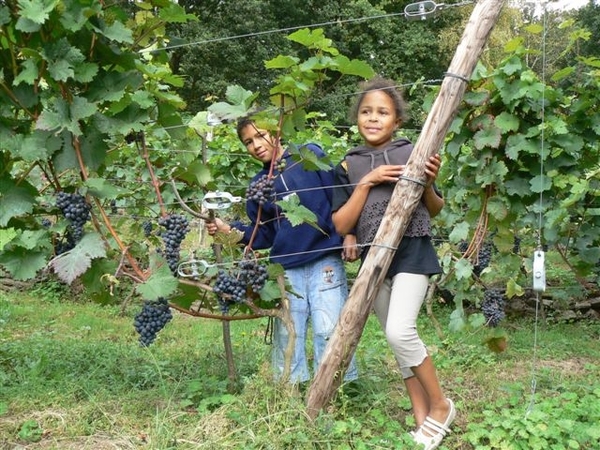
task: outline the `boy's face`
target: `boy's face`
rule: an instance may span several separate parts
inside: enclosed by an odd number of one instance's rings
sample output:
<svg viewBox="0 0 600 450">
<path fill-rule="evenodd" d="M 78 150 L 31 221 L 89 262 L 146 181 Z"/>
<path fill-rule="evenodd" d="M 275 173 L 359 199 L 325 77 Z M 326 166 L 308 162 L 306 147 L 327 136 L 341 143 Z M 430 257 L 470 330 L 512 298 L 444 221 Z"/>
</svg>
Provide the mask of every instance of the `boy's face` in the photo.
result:
<svg viewBox="0 0 600 450">
<path fill-rule="evenodd" d="M 275 146 L 275 143 L 273 138 L 267 130 L 261 129 L 252 124 L 248 124 L 240 132 L 241 141 L 252 157 L 264 163 L 269 163 L 280 156 L 280 147 Z M 273 158 L 274 151 L 278 154 Z"/>
</svg>

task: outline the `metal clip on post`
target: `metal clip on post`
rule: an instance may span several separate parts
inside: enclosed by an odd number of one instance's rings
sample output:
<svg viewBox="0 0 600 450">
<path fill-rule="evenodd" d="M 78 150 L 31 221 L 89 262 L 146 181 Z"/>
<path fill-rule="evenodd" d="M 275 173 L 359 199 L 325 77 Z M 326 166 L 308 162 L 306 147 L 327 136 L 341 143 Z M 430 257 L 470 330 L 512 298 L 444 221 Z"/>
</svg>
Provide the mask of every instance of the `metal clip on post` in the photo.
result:
<svg viewBox="0 0 600 450">
<path fill-rule="evenodd" d="M 438 5 L 433 1 L 429 0 L 408 4 L 404 10 L 404 14 L 407 19 L 416 20 L 425 20 L 429 16 L 434 15 L 439 8 L 444 5 Z"/>
<path fill-rule="evenodd" d="M 226 209 L 230 207 L 234 203 L 240 202 L 243 199 L 240 197 L 233 197 L 230 193 L 224 192 L 210 192 L 204 195 L 202 204 L 204 208 L 212 210 Z"/>
<path fill-rule="evenodd" d="M 206 273 L 207 269 L 211 266 L 204 260 L 197 260 L 194 259 L 180 263 L 177 269 L 178 273 L 180 277 L 191 278 L 196 278 Z M 199 270 L 202 269 L 202 271 Z"/>
<path fill-rule="evenodd" d="M 536 249 L 534 253 L 533 266 L 533 290 L 537 292 L 544 292 L 546 287 L 545 264 L 545 256 L 544 252 L 540 249 Z"/>
</svg>

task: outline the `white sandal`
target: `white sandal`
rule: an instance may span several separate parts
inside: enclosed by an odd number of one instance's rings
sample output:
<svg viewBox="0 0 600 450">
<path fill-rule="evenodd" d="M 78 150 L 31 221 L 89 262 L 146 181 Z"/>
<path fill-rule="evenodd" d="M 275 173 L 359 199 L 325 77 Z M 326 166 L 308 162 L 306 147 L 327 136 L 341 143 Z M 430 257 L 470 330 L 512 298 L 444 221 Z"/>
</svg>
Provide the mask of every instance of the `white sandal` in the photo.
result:
<svg viewBox="0 0 600 450">
<path fill-rule="evenodd" d="M 423 450 L 433 450 L 437 448 L 447 434 L 451 432 L 450 427 L 456 416 L 456 409 L 452 400 L 448 399 L 447 400 L 450 406 L 450 411 L 444 423 L 441 423 L 427 416 L 424 422 L 418 430 L 411 434 L 416 444 L 421 444 L 425 446 Z"/>
</svg>

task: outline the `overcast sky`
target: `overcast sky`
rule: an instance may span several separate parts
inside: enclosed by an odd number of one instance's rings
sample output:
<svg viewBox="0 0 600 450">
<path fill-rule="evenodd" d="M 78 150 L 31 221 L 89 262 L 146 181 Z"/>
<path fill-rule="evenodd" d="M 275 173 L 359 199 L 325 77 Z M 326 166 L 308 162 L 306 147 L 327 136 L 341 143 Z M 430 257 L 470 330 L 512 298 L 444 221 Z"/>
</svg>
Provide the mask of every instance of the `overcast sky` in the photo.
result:
<svg viewBox="0 0 600 450">
<path fill-rule="evenodd" d="M 548 2 L 548 6 L 552 8 L 565 9 L 575 9 L 579 8 L 588 4 L 589 0 L 560 0 L 557 2 Z"/>
</svg>

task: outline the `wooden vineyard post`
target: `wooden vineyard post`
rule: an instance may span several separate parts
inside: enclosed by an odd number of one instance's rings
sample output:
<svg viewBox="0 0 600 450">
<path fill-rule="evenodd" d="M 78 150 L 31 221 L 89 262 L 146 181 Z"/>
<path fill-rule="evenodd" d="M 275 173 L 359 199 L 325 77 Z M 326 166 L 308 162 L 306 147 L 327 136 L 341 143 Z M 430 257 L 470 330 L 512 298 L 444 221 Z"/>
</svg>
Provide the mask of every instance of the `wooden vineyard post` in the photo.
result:
<svg viewBox="0 0 600 450">
<path fill-rule="evenodd" d="M 438 95 L 427 118 L 404 172 L 404 178 L 398 181 L 380 226 L 350 293 L 335 330 L 327 346 L 318 370 L 309 388 L 307 396 L 307 413 L 313 420 L 322 408 L 328 403 L 339 386 L 360 338 L 375 298 L 383 281 L 397 247 L 410 221 L 412 214 L 421 198 L 424 187 L 412 180 L 425 181 L 424 169 L 426 160 L 439 151 L 464 94 L 467 84 L 503 6 L 504 0 L 479 0 L 475 6 L 442 84 Z"/>
</svg>

